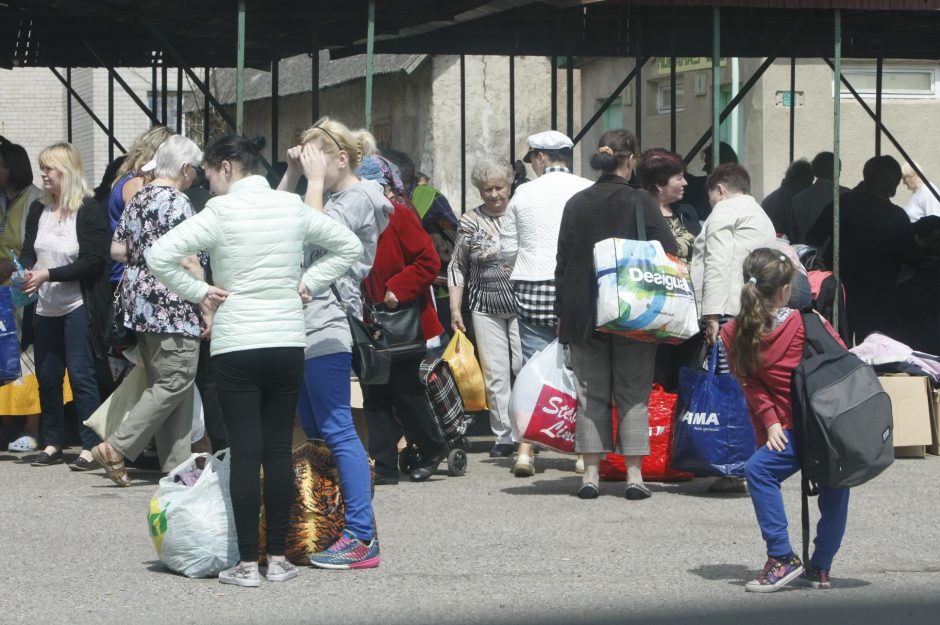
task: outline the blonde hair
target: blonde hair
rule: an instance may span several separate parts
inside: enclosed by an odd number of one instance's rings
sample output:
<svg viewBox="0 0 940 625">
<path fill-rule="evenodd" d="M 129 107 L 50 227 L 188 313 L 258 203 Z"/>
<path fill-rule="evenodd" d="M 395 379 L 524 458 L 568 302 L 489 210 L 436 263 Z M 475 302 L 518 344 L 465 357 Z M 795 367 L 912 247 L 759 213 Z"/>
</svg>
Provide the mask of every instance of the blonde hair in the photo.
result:
<svg viewBox="0 0 940 625">
<path fill-rule="evenodd" d="M 41 168 L 45 167 L 58 171 L 61 176 L 60 194 L 57 203 L 71 211 L 77 211 L 81 206 L 85 198 L 92 196 L 92 192 L 84 176 L 84 168 L 82 156 L 73 144 L 62 142 L 47 147 L 39 154 L 38 161 Z M 42 199 L 43 203 L 49 205 L 56 203 L 56 199 L 47 190 Z"/>
<path fill-rule="evenodd" d="M 126 174 L 132 173 L 143 178 L 145 184 L 151 181 L 154 177 L 154 172 L 142 172 L 141 167 L 153 159 L 158 148 L 165 140 L 175 133 L 164 126 L 155 126 L 138 137 L 125 155 L 125 159 L 116 174 L 112 186 L 112 190 Z"/>
<path fill-rule="evenodd" d="M 322 151 L 333 156 L 338 156 L 340 151 L 346 152 L 351 170 L 356 171 L 364 157 L 373 155 L 376 151 L 376 142 L 374 136 L 366 129 L 350 130 L 345 124 L 324 116 L 302 134 L 302 143 L 315 142 Z"/>
</svg>

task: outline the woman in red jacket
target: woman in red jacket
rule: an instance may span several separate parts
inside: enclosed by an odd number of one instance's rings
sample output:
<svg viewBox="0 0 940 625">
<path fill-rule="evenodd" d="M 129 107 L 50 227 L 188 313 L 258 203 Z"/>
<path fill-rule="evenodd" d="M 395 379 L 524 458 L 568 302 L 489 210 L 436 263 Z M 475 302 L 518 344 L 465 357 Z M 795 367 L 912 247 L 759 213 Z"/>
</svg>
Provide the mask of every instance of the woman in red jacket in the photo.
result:
<svg viewBox="0 0 940 625">
<path fill-rule="evenodd" d="M 802 361 L 804 329 L 800 312 L 787 307 L 794 268 L 789 259 L 778 250 L 760 247 L 748 255 L 743 264 L 744 279 L 740 313 L 720 330 L 731 369 L 742 384 L 759 447 L 746 464 L 745 473 L 753 505 L 767 548 L 768 559 L 758 579 L 748 582 L 744 588 L 750 592 L 774 592 L 798 577 L 805 584 L 817 589 L 829 588 L 829 571 L 845 531 L 849 496 L 849 489 L 820 487 L 819 501 L 820 517 L 811 564 L 805 571 L 800 558 L 795 555 L 789 542 L 786 514 L 780 488 L 783 481 L 800 470 L 799 457 L 794 449 L 791 383 L 793 371 Z M 833 329 L 826 323 L 827 330 L 839 341 Z"/>
<path fill-rule="evenodd" d="M 426 341 L 444 333 L 431 298 L 431 287 L 441 264 L 431 239 L 424 229 L 414 208 L 404 194 L 404 189 L 396 166 L 382 156 L 371 156 L 364 158 L 357 173 L 362 178 L 374 180 L 382 184 L 395 209 L 388 226 L 379 238 L 373 269 L 363 282 L 367 301 L 371 304 L 383 303 L 390 309 L 417 302 L 421 310 L 421 324 Z M 418 446 L 419 460 L 409 477 L 414 481 L 426 481 L 436 470 L 448 450 L 434 419 L 418 371 L 422 358 L 418 357 L 411 360 L 394 363 L 387 385 L 364 385 L 364 406 L 369 432 L 369 451 L 375 462 L 375 484 L 394 484 L 398 482 L 397 442 L 400 436 L 399 422 L 409 442 Z"/>
</svg>

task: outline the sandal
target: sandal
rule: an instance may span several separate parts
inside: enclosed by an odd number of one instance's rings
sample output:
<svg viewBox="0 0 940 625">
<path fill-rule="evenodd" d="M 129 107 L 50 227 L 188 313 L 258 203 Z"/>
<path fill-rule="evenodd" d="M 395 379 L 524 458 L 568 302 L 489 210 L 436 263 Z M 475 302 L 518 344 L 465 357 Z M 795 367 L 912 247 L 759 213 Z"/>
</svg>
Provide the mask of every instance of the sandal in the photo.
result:
<svg viewBox="0 0 940 625">
<path fill-rule="evenodd" d="M 33 436 L 27 435 L 23 435 L 12 442 L 8 444 L 8 452 L 34 452 L 38 447 L 38 441 Z"/>
<path fill-rule="evenodd" d="M 131 484 L 127 474 L 123 460 L 115 461 L 112 456 L 113 450 L 105 441 L 91 449 L 92 456 L 102 467 L 105 471 L 108 477 L 116 484 L 123 487 L 130 486 Z"/>
</svg>

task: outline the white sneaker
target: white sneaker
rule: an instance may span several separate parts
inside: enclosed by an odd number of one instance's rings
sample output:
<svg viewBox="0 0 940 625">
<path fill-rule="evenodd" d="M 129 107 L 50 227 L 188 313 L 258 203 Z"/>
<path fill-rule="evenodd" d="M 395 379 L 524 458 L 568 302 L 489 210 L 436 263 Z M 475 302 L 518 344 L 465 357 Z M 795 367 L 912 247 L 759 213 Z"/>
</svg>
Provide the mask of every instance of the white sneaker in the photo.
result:
<svg viewBox="0 0 940 625">
<path fill-rule="evenodd" d="M 261 578 L 257 566 L 246 566 L 237 564 L 230 569 L 220 572 L 218 578 L 221 584 L 230 584 L 245 587 L 259 587 L 261 583 Z"/>
<path fill-rule="evenodd" d="M 513 469 L 513 472 L 516 477 L 531 477 L 535 476 L 534 458 L 526 454 L 519 454 L 516 459 Z"/>
<path fill-rule="evenodd" d="M 266 578 L 268 582 L 282 582 L 299 576 L 299 569 L 287 560 L 270 560 L 267 567 Z"/>
<path fill-rule="evenodd" d="M 580 475 L 584 474 L 585 470 L 584 461 L 583 456 L 579 454 L 577 457 L 575 464 L 575 470 L 574 468 L 575 473 Z"/>
</svg>

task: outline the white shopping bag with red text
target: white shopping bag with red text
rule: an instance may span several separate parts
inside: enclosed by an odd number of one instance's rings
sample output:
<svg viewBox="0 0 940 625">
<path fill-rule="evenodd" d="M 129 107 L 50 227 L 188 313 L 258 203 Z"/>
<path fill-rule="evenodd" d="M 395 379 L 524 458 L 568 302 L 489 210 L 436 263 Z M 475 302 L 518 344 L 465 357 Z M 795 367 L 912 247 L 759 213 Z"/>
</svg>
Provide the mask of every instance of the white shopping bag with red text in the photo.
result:
<svg viewBox="0 0 940 625">
<path fill-rule="evenodd" d="M 535 443 L 565 453 L 574 453 L 577 401 L 574 373 L 565 364 L 564 348 L 556 340 L 532 357 L 525 365 L 515 380 L 509 407 L 514 440 Z"/>
</svg>

